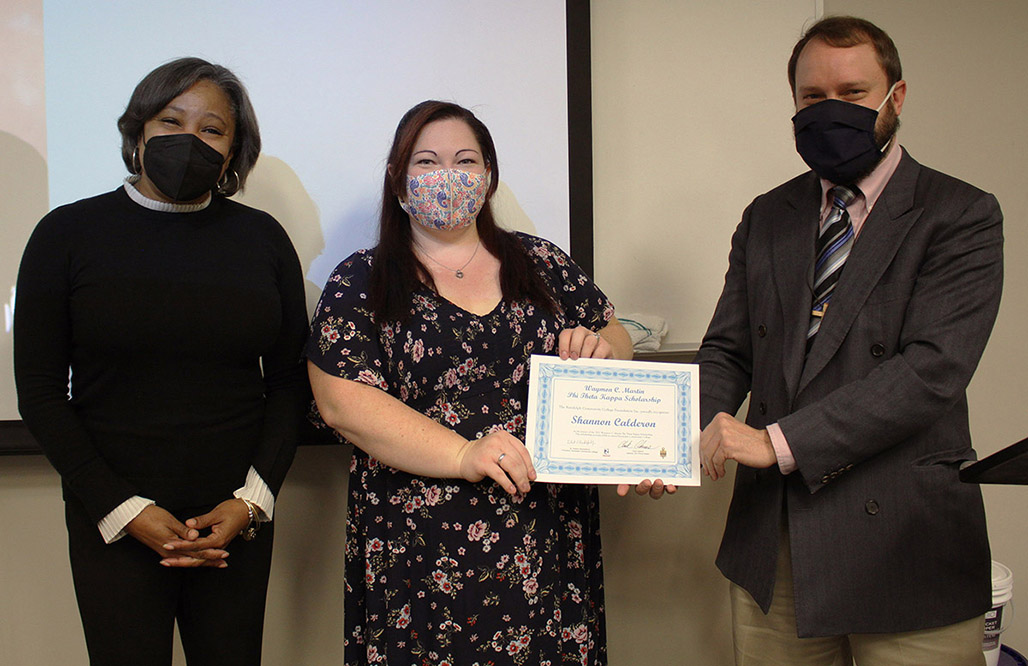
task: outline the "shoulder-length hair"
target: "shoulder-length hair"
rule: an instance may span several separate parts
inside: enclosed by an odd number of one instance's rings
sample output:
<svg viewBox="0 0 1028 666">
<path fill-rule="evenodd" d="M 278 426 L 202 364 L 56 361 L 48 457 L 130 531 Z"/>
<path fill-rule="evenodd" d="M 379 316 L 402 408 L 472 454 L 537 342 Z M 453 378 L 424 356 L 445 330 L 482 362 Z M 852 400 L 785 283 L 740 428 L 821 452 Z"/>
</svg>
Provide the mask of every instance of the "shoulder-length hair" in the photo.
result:
<svg viewBox="0 0 1028 666">
<path fill-rule="evenodd" d="M 261 143 L 257 119 L 246 89 L 236 75 L 226 68 L 195 57 L 186 57 L 171 61 L 158 67 L 145 76 L 136 87 L 124 112 L 117 122 L 122 138 L 122 158 L 130 173 L 139 173 L 135 152 L 145 124 L 155 116 L 173 100 L 201 80 L 207 80 L 218 86 L 228 96 L 235 123 L 235 131 L 232 149 L 232 158 L 226 171 L 228 181 L 219 187 L 219 192 L 228 196 L 242 190 L 246 180 L 260 154 Z"/>
<path fill-rule="evenodd" d="M 486 167 L 490 170 L 490 181 L 485 203 L 476 220 L 477 231 L 483 246 L 499 259 L 502 298 L 509 302 L 526 299 L 552 313 L 556 307 L 554 301 L 523 244 L 516 235 L 497 226 L 489 203 L 499 183 L 499 170 L 494 143 L 488 129 L 471 111 L 454 103 L 430 100 L 412 107 L 399 122 L 388 158 L 383 190 L 378 244 L 375 250 L 371 278 L 371 305 L 379 322 L 404 321 L 410 316 L 411 294 L 424 285 L 436 289 L 430 273 L 413 251 L 411 221 L 398 200 L 407 196 L 407 169 L 418 137 L 425 126 L 439 120 L 455 118 L 466 123 L 478 141 Z"/>
</svg>

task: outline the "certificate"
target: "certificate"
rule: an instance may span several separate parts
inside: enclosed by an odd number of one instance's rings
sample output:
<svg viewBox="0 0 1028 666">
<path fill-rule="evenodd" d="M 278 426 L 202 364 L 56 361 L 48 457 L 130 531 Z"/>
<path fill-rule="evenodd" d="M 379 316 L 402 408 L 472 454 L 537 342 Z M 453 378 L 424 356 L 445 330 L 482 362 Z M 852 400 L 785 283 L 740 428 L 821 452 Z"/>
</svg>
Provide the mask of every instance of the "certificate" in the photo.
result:
<svg viewBox="0 0 1028 666">
<path fill-rule="evenodd" d="M 645 479 L 660 479 L 667 484 L 699 486 L 698 366 L 689 364 L 593 359 L 561 360 L 557 357 L 532 355 L 531 359 L 526 444 L 532 457 L 539 481 L 568 483 L 635 484 Z"/>
</svg>

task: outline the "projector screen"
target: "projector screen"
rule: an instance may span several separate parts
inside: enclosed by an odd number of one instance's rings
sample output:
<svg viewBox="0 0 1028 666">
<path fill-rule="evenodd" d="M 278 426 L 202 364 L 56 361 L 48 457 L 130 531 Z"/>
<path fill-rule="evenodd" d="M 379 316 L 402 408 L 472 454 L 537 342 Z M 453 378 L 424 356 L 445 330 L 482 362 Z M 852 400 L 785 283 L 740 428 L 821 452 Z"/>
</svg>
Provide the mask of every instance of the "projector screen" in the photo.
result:
<svg viewBox="0 0 1028 666">
<path fill-rule="evenodd" d="M 0 346 L 0 422 L 18 420 L 11 362 L 11 324 L 16 312 L 15 280 L 20 253 L 36 221 L 50 208 L 117 188 L 126 175 L 116 124 L 136 83 L 154 67 L 179 56 L 198 56 L 232 69 L 246 84 L 261 124 L 262 155 L 240 200 L 273 213 L 291 235 L 306 273 L 308 299 L 311 306 L 334 265 L 354 250 L 374 243 L 385 159 L 396 123 L 407 109 L 425 99 L 447 99 L 471 108 L 491 130 L 497 147 L 501 184 L 498 212 L 504 223 L 541 235 L 571 250 L 569 179 L 584 179 L 569 173 L 568 25 L 580 22 L 588 48 L 588 3 L 557 0 L 450 0 L 418 3 L 411 0 L 296 0 L 287 4 L 272 0 L 181 0 L 171 5 L 120 1 L 84 3 L 67 0 L 5 0 L 0 31 L 0 164 L 2 179 L 0 276 L 5 314 Z M 588 73 L 585 69 L 585 102 L 570 112 L 584 115 L 588 143 Z M 587 199 L 590 166 L 587 147 L 582 162 Z M 0 431 L 0 451 L 11 440 L 9 428 Z"/>
</svg>

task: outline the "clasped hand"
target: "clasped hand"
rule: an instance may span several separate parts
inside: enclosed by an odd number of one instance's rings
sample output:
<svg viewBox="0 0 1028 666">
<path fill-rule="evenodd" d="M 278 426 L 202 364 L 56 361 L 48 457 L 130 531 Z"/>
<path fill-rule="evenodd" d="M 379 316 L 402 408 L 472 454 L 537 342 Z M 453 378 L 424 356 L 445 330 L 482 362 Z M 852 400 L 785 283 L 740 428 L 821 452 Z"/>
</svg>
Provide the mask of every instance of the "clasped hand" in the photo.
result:
<svg viewBox="0 0 1028 666">
<path fill-rule="evenodd" d="M 125 531 L 161 556 L 160 564 L 170 567 L 205 567 L 224 568 L 229 565 L 225 560 L 229 554 L 225 548 L 249 522 L 249 514 L 244 503 L 237 499 L 231 499 L 220 503 L 208 513 L 188 519 L 183 523 L 168 511 L 155 505 L 148 506 L 125 527 Z M 200 537 L 201 531 L 210 528 L 210 534 Z"/>
</svg>

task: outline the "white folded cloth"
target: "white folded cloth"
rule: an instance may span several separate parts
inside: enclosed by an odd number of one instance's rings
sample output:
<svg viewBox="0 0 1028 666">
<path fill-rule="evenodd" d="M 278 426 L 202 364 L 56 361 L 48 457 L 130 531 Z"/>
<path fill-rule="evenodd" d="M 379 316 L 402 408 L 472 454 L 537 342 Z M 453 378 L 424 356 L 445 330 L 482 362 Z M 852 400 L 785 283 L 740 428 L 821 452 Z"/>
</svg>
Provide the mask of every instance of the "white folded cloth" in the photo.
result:
<svg viewBox="0 0 1028 666">
<path fill-rule="evenodd" d="M 657 315 L 639 314 L 634 313 L 623 315 L 617 315 L 617 319 L 626 329 L 632 341 L 634 351 L 657 351 L 660 347 L 662 340 L 667 332 L 667 325 L 665 319 Z"/>
</svg>

